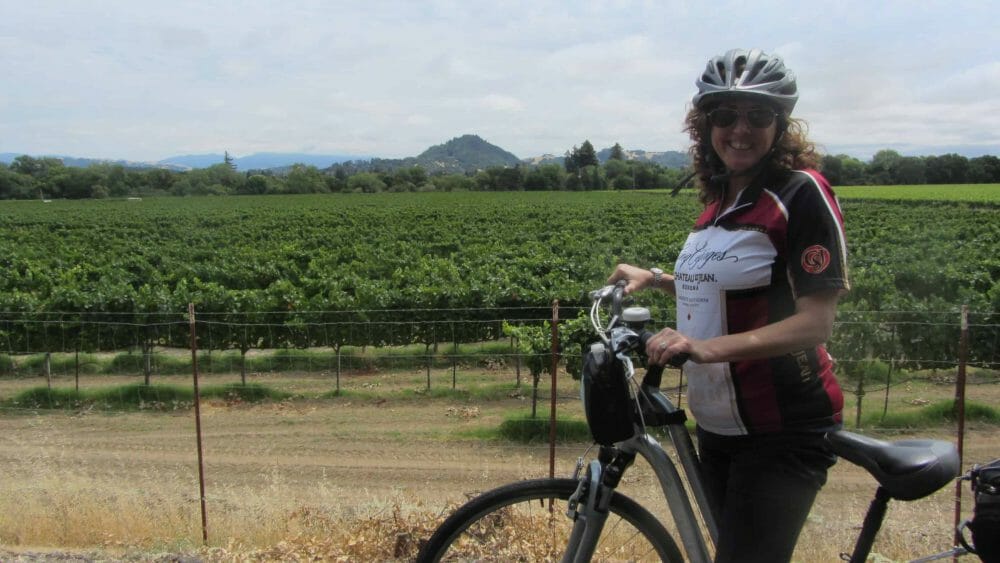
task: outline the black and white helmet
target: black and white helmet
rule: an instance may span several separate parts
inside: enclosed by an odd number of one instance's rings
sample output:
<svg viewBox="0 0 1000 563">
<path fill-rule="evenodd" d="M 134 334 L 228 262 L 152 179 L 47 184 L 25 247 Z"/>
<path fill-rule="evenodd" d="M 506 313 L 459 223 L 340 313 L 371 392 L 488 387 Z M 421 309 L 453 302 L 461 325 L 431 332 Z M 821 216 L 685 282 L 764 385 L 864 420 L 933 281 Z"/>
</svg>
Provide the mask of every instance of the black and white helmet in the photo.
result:
<svg viewBox="0 0 1000 563">
<path fill-rule="evenodd" d="M 694 107 L 701 108 L 731 96 L 746 96 L 762 98 L 777 106 L 787 115 L 791 113 L 797 101 L 798 96 L 795 75 L 785 67 L 781 57 L 769 55 L 758 49 L 733 49 L 720 56 L 710 59 L 704 72 L 696 81 L 698 91 L 693 100 Z"/>
</svg>

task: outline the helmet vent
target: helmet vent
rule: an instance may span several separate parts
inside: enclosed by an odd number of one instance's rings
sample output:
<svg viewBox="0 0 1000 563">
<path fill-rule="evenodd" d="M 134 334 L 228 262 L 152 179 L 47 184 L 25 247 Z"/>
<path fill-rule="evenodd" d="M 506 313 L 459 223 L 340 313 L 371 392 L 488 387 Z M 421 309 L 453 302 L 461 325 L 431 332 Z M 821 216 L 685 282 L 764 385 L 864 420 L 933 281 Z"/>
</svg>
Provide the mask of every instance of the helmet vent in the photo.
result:
<svg viewBox="0 0 1000 563">
<path fill-rule="evenodd" d="M 746 66 L 747 61 L 745 57 L 740 57 L 735 60 L 734 65 L 733 73 L 734 75 L 732 81 L 734 83 L 738 82 L 743 76 Z"/>
<path fill-rule="evenodd" d="M 724 63 L 721 61 L 719 61 L 716 66 L 717 73 L 718 73 L 724 83 L 726 80 L 726 69 Z"/>
</svg>

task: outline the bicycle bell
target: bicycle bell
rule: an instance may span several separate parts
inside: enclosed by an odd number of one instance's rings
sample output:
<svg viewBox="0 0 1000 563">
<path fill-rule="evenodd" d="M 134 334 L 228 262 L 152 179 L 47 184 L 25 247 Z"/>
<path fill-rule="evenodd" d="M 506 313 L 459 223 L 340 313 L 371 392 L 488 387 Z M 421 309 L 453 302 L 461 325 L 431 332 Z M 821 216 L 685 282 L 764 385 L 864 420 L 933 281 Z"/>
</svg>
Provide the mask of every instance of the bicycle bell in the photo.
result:
<svg viewBox="0 0 1000 563">
<path fill-rule="evenodd" d="M 643 329 L 645 324 L 650 321 L 651 317 L 649 310 L 644 307 L 633 306 L 625 309 L 622 314 L 622 321 L 629 328 L 637 331 Z"/>
</svg>

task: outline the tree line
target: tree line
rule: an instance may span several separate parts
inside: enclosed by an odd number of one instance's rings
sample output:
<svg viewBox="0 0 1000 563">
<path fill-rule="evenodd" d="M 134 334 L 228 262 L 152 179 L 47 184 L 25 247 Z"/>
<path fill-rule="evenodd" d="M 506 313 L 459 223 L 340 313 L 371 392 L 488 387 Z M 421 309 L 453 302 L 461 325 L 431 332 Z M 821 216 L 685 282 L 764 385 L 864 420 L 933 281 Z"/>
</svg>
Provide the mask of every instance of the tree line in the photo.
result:
<svg viewBox="0 0 1000 563">
<path fill-rule="evenodd" d="M 891 185 L 1000 183 L 1000 158 L 991 155 L 969 158 L 954 153 L 937 156 L 903 156 L 897 152 L 889 149 L 877 152 L 868 164 L 848 155 L 827 155 L 822 158 L 822 172 L 833 185 Z"/>
<path fill-rule="evenodd" d="M 601 164 L 591 142 L 586 142 L 567 152 L 561 162 L 509 167 L 496 166 L 465 174 L 430 173 L 419 165 L 358 171 L 345 166 L 335 166 L 322 170 L 310 165 L 297 164 L 285 169 L 237 171 L 230 159 L 207 168 L 187 171 L 130 168 L 119 164 L 101 163 L 82 168 L 65 166 L 58 158 L 21 155 L 8 165 L 0 162 L 0 199 L 77 199 L 156 195 L 207 195 L 341 193 L 496 191 L 571 191 L 657 189 L 672 188 L 688 176 L 688 169 L 666 167 L 654 162 L 628 159 L 619 143 L 613 147 L 607 160 Z M 847 155 L 827 155 L 822 158 L 822 170 L 833 185 L 871 185 L 1000 183 L 1000 158 L 990 155 L 970 158 L 955 154 L 921 157 L 905 157 L 892 150 L 882 150 L 868 163 Z"/>
</svg>

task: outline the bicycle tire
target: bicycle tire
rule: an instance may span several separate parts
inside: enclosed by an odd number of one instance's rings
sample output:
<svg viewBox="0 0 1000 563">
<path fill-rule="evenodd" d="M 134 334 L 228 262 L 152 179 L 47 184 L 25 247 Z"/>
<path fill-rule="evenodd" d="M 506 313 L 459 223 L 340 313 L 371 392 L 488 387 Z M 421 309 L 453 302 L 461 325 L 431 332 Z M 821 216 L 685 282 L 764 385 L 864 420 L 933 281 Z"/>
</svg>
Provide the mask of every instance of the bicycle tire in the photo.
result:
<svg viewBox="0 0 1000 563">
<path fill-rule="evenodd" d="M 418 554 L 417 561 L 423 563 L 435 563 L 439 561 L 533 561 L 561 559 L 573 522 L 566 515 L 566 500 L 576 491 L 578 480 L 556 478 L 529 480 L 505 485 L 482 494 L 458 508 L 436 530 Z M 684 561 L 676 543 L 656 517 L 627 496 L 614 492 L 610 505 L 610 512 L 594 556 L 593 561 Z"/>
</svg>

